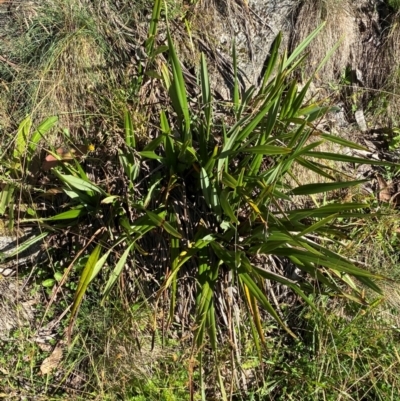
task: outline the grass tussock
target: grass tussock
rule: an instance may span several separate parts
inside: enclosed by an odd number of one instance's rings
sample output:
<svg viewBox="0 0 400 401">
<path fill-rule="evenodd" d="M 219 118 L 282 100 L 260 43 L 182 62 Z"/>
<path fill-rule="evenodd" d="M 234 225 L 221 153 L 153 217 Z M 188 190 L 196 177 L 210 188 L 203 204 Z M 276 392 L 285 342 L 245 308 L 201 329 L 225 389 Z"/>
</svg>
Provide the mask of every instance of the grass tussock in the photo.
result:
<svg viewBox="0 0 400 401">
<path fill-rule="evenodd" d="M 153 313 L 147 304 L 135 304 L 129 307 L 109 303 L 106 309 L 85 315 L 78 322 L 82 329 L 78 329 L 74 337 L 74 345 L 71 349 L 71 353 L 65 357 L 63 363 L 64 368 L 70 365 L 70 369 L 76 376 L 80 370 L 92 373 L 84 375 L 85 381 L 81 383 L 81 389 L 97 388 L 98 394 L 108 398 L 113 393 L 123 399 L 136 395 L 145 394 L 152 399 L 156 399 L 158 391 L 162 399 L 169 399 L 175 390 L 181 397 L 185 387 L 183 382 L 179 383 L 178 376 L 172 371 L 177 363 L 181 363 L 190 356 L 184 354 L 179 342 L 172 340 L 164 344 L 159 333 L 154 333 L 152 329 L 152 321 Z M 76 365 L 78 348 L 82 350 L 80 354 L 80 364 Z M 187 380 L 187 375 L 180 374 Z M 168 372 L 172 375 L 169 379 Z M 158 389 L 165 386 L 163 390 Z"/>
<path fill-rule="evenodd" d="M 319 80 L 326 84 L 335 80 L 346 68 L 350 64 L 352 46 L 357 40 L 357 35 L 358 29 L 355 14 L 353 2 L 349 0 L 306 0 L 301 3 L 296 20 L 292 42 L 292 47 L 296 46 L 311 32 L 324 21 L 326 21 L 325 28 L 311 46 L 307 63 L 303 69 L 305 76 L 312 74 L 329 51 L 340 41 L 340 45 L 322 69 L 318 75 Z"/>
<path fill-rule="evenodd" d="M 5 131 L 15 128 L 15 124 L 29 113 L 36 123 L 51 114 L 59 114 L 63 126 L 76 135 L 78 129 L 96 122 L 99 129 L 112 126 L 115 110 L 112 105 L 121 101 L 121 92 L 127 80 L 131 80 L 136 68 L 135 54 L 146 37 L 146 32 L 140 24 L 148 10 L 146 3 L 124 1 L 120 2 L 104 2 L 103 7 L 98 7 L 88 0 L 68 0 L 64 2 L 56 2 L 45 0 L 39 3 L 31 2 L 22 4 L 16 9 L 11 8 L 12 20 L 6 41 L 0 47 L 2 53 L 13 64 L 1 63 L 0 70 L 6 91 L 2 91 L 2 127 Z M 130 94 L 125 91 L 122 99 L 125 103 Z M 7 44 L 12 40 L 13 46 Z"/>
<path fill-rule="evenodd" d="M 400 90 L 400 51 L 399 47 L 400 39 L 400 12 L 398 12 L 392 17 L 393 19 L 386 39 L 383 45 L 382 55 L 383 65 L 387 67 L 382 72 L 381 85 L 384 91 L 379 95 L 377 96 L 378 102 L 376 113 L 378 115 L 382 115 L 385 119 L 386 124 L 394 126 L 399 126 L 400 122 L 399 114 L 400 116 Z"/>
</svg>

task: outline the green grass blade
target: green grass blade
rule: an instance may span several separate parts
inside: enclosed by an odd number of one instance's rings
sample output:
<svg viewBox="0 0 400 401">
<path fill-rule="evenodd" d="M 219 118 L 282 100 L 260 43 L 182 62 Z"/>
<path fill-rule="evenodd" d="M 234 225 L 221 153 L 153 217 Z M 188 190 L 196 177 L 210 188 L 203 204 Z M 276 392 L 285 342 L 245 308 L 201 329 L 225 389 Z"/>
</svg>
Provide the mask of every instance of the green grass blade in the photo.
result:
<svg viewBox="0 0 400 401">
<path fill-rule="evenodd" d="M 205 117 L 205 125 L 206 123 L 205 132 L 205 137 L 201 139 L 203 139 L 206 145 L 210 135 L 212 119 L 212 100 L 211 89 L 206 60 L 204 55 L 202 52 L 201 57 L 201 63 L 200 74 L 201 78 L 202 100 L 202 104 Z M 205 149 L 202 149 L 203 154 Z"/>
<path fill-rule="evenodd" d="M 171 129 L 169 124 L 168 119 L 164 110 L 161 110 L 160 115 L 160 126 L 163 133 L 168 135 L 171 134 Z M 144 149 L 147 150 L 147 147 Z M 155 150 L 153 149 L 148 149 L 151 150 Z"/>
<path fill-rule="evenodd" d="M 258 333 L 260 339 L 263 344 L 265 344 L 264 333 L 264 331 L 262 327 L 259 309 L 258 307 L 256 298 L 251 294 L 247 286 L 244 286 L 248 301 L 249 305 L 249 307 L 252 313 L 253 321 L 255 327 Z"/>
<path fill-rule="evenodd" d="M 328 258 L 321 255 L 315 255 L 307 251 L 303 251 L 291 248 L 282 248 L 280 249 L 275 249 L 274 251 L 275 255 L 286 256 L 290 258 L 293 256 L 297 258 L 302 261 L 314 264 L 316 266 L 324 266 L 334 270 L 344 272 L 354 276 L 358 278 L 365 277 L 371 279 L 383 280 L 385 277 L 379 274 L 371 273 L 366 270 L 357 267 L 351 263 L 343 261 L 341 258 L 335 258 L 332 256 Z"/>
<path fill-rule="evenodd" d="M 169 136 L 165 136 L 164 147 L 165 145 L 165 164 L 170 170 L 171 171 L 175 173 L 177 169 L 178 155 L 175 148 L 173 139 Z"/>
<path fill-rule="evenodd" d="M 99 259 L 100 254 L 101 250 L 101 246 L 102 245 L 98 244 L 90 255 L 80 277 L 75 295 L 74 300 L 71 311 L 71 316 L 74 316 L 80 304 L 89 284 L 94 270 Z"/>
<path fill-rule="evenodd" d="M 288 119 L 292 118 L 296 115 L 301 115 L 301 111 L 300 109 L 303 104 L 305 96 L 306 96 L 309 91 L 309 88 L 313 80 L 309 79 L 302 89 L 297 95 L 293 101 L 292 106 L 292 110 L 289 110 L 287 115 Z"/>
<path fill-rule="evenodd" d="M 51 217 L 42 219 L 39 219 L 39 221 L 55 221 L 75 219 L 85 215 L 88 212 L 83 208 L 77 208 L 75 209 L 71 209 L 67 211 L 63 212 Z"/>
<path fill-rule="evenodd" d="M 328 133 L 324 133 L 319 136 L 323 139 L 325 139 L 333 143 L 335 143 L 345 147 L 347 147 L 364 151 L 369 151 L 369 149 L 363 146 L 353 142 L 337 136 L 338 135 L 326 134 Z"/>
<path fill-rule="evenodd" d="M 195 339 L 197 347 L 201 348 L 204 342 L 204 338 L 206 326 L 207 315 L 209 307 L 212 297 L 212 290 L 209 282 L 203 279 L 201 284 L 200 293 L 200 302 L 197 307 L 196 314 L 196 323 L 197 329 L 195 335 Z"/>
<path fill-rule="evenodd" d="M 274 103 L 271 102 L 266 102 L 261 110 L 254 116 L 243 130 L 238 130 L 233 132 L 223 147 L 221 153 L 225 155 L 218 160 L 218 172 L 221 173 L 224 166 L 225 161 L 227 157 L 227 153 L 233 150 L 240 145 L 240 144 L 258 125 L 265 116 Z"/>
<path fill-rule="evenodd" d="M 256 100 L 254 99 L 254 95 L 256 88 L 253 86 L 252 86 L 248 88 L 242 96 L 239 109 L 237 113 L 237 118 L 240 118 L 243 114 L 243 113 L 247 108 L 252 100 Z"/>
<path fill-rule="evenodd" d="M 320 107 L 322 106 L 314 106 L 307 108 L 306 112 L 304 109 L 299 111 L 298 115 L 302 115 L 306 116 L 306 119 L 308 123 L 310 123 L 318 119 L 320 119 L 324 116 L 330 111 L 333 110 L 331 106 Z"/>
<path fill-rule="evenodd" d="M 211 183 L 208 175 L 205 169 L 201 167 L 200 176 L 200 184 L 203 194 L 205 200 L 208 206 L 211 208 L 212 203 L 211 196 L 212 189 L 211 187 Z"/>
<path fill-rule="evenodd" d="M 357 277 L 358 280 L 362 283 L 368 288 L 372 289 L 374 291 L 379 294 L 384 295 L 384 294 L 381 288 L 371 279 L 367 277 Z"/>
<path fill-rule="evenodd" d="M 344 39 L 344 34 L 335 44 L 327 53 L 324 58 L 318 66 L 313 75 L 314 76 L 319 72 L 331 57 L 333 54 L 338 48 L 343 41 Z"/>
<path fill-rule="evenodd" d="M 211 235 L 207 235 L 203 238 L 201 238 L 196 241 L 195 245 L 190 248 L 186 249 L 185 251 L 181 252 L 178 263 L 177 262 L 176 268 L 165 281 L 162 287 L 163 291 L 164 290 L 170 287 L 172 282 L 175 278 L 179 270 L 182 266 L 202 249 L 215 240 Z M 202 258 L 202 254 L 200 251 L 200 259 Z M 207 264 L 208 267 L 208 261 Z"/>
<path fill-rule="evenodd" d="M 30 130 L 32 125 L 32 121 L 29 115 L 19 125 L 15 141 L 13 156 L 14 160 L 18 163 L 25 153 L 29 137 Z"/>
<path fill-rule="evenodd" d="M 311 301 L 309 296 L 304 293 L 296 283 L 284 277 L 270 271 L 265 270 L 259 267 L 252 265 L 252 269 L 258 274 L 265 279 L 280 283 L 290 288 L 297 294 L 315 311 L 325 320 L 324 314 L 319 311 L 314 302 Z"/>
<path fill-rule="evenodd" d="M 174 273 L 178 269 L 180 252 L 180 242 L 178 238 L 171 236 L 170 241 L 170 252 L 171 268 L 171 272 Z M 170 305 L 169 322 L 173 322 L 173 318 L 175 310 L 176 303 L 177 285 L 177 274 L 173 274 L 173 279 L 171 283 Z M 169 218 L 171 225 L 177 233 L 177 219 L 175 211 L 169 213 Z"/>
<path fill-rule="evenodd" d="M 296 80 L 293 80 L 291 83 L 284 99 L 281 106 L 280 119 L 284 120 L 286 116 L 290 116 L 294 115 L 297 111 L 293 106 L 295 100 L 297 95 L 298 86 Z"/>
<path fill-rule="evenodd" d="M 237 71 L 237 59 L 235 41 L 233 41 L 232 48 L 233 68 L 233 77 L 234 81 L 233 96 L 233 105 L 236 115 L 238 111 L 240 106 L 239 87 L 239 83 Z"/>
<path fill-rule="evenodd" d="M 154 151 L 145 150 L 147 151 L 143 151 L 139 152 L 139 155 L 145 158 L 151 159 L 154 160 L 158 160 L 162 162 L 165 161 L 165 158 L 161 156 L 157 155 Z M 164 139 L 163 137 L 160 138 Z M 162 142 L 161 140 L 160 143 Z"/>
<path fill-rule="evenodd" d="M 98 260 L 94 268 L 91 273 L 89 280 L 89 283 L 93 281 L 105 264 L 113 248 L 111 248 Z"/>
<path fill-rule="evenodd" d="M 313 149 L 319 146 L 323 143 L 323 141 L 319 141 L 313 142 L 305 146 L 302 145 L 304 145 L 304 141 L 300 141 L 290 156 L 285 159 L 288 160 L 295 160 L 299 157 Z M 308 137 L 308 133 L 304 133 L 304 137 Z"/>
<path fill-rule="evenodd" d="M 4 215 L 12 200 L 15 189 L 15 186 L 11 184 L 6 184 L 0 193 L 0 215 L 2 216 Z"/>
<path fill-rule="evenodd" d="M 368 204 L 337 204 L 326 205 L 330 207 L 325 210 L 325 206 L 319 208 L 309 209 L 303 209 L 288 211 L 286 213 L 291 222 L 299 221 L 300 220 L 311 216 L 315 218 L 323 218 L 328 216 L 334 213 L 340 213 L 340 217 L 345 217 L 349 218 L 352 217 L 365 218 L 366 216 L 365 212 L 351 212 L 349 211 L 360 209 L 365 209 L 371 206 Z"/>
<path fill-rule="evenodd" d="M 326 167 L 322 165 L 302 158 L 303 157 L 297 157 L 295 161 L 299 164 L 308 169 L 314 172 L 320 176 L 328 179 L 333 180 L 335 179 L 333 175 L 331 175 L 326 172 L 321 168 L 319 167 Z"/>
<path fill-rule="evenodd" d="M 235 152 L 235 153 L 244 152 L 252 154 L 269 155 L 279 155 L 290 154 L 293 150 L 290 148 L 271 145 L 256 145 L 258 146 L 246 147 L 242 148 Z"/>
<path fill-rule="evenodd" d="M 337 213 L 330 216 L 326 217 L 315 223 L 311 225 L 296 235 L 297 238 L 301 238 L 305 236 L 307 234 L 316 231 L 321 227 L 325 227 L 327 224 L 329 222 L 339 216 L 339 213 Z"/>
</svg>

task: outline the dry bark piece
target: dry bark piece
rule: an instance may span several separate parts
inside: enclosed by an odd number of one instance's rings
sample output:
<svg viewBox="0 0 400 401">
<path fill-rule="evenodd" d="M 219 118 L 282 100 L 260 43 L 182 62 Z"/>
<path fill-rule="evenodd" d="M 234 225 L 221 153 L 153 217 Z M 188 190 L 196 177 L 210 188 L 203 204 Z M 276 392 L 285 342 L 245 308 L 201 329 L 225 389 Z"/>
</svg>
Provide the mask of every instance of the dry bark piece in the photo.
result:
<svg viewBox="0 0 400 401">
<path fill-rule="evenodd" d="M 63 343 L 60 341 L 56 346 L 53 351 L 51 355 L 45 359 L 43 361 L 40 367 L 41 374 L 44 375 L 51 373 L 52 371 L 58 367 L 61 361 L 63 353 Z"/>
<path fill-rule="evenodd" d="M 364 113 L 362 109 L 361 109 L 355 112 L 355 118 L 358 125 L 358 126 L 362 132 L 366 132 L 368 130 L 367 125 L 365 118 Z"/>
<path fill-rule="evenodd" d="M 86 145 L 78 145 L 73 148 L 61 147 L 56 150 L 56 154 L 60 157 L 58 158 L 50 154 L 46 156 L 45 160 L 42 165 L 42 170 L 47 171 L 52 168 L 58 166 L 60 163 L 72 161 L 72 160 L 81 158 L 87 154 L 91 149 L 91 147 Z"/>
<path fill-rule="evenodd" d="M 392 185 L 387 183 L 383 178 L 382 176 L 378 175 L 376 177 L 378 184 L 379 192 L 378 197 L 379 201 L 388 203 L 391 201 L 392 195 Z"/>
</svg>

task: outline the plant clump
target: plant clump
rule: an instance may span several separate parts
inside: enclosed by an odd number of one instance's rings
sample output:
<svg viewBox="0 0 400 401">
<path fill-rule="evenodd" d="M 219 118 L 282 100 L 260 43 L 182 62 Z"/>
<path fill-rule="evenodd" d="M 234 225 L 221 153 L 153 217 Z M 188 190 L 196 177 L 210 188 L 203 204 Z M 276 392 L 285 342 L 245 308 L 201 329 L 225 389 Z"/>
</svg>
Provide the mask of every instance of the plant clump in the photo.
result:
<svg viewBox="0 0 400 401">
<path fill-rule="evenodd" d="M 47 299 L 46 314 L 65 306 L 68 319 L 62 319 L 60 334 L 69 346 L 67 360 L 77 361 L 75 368 L 58 370 L 54 375 L 61 383 L 72 383 L 74 375 L 85 392 L 98 388 L 102 396 L 113 394 L 174 400 L 185 388 L 192 399 L 227 398 L 264 390 L 266 394 L 305 394 L 334 397 L 338 392 L 366 397 L 370 383 L 364 376 L 363 363 L 371 365 L 375 349 L 362 358 L 352 357 L 343 340 L 352 328 L 343 323 L 373 310 L 383 301 L 381 285 L 387 278 L 385 273 L 366 266 L 365 261 L 346 253 L 359 233 L 355 230 L 380 217 L 368 196 L 353 196 L 367 181 L 356 176 L 356 169 L 343 173 L 340 165 L 370 165 L 394 168 L 392 163 L 355 156 L 340 149 L 368 151 L 366 147 L 319 128 L 320 119 L 334 110 L 328 102 L 306 97 L 314 79 L 323 73 L 338 45 L 334 45 L 319 63 L 302 72 L 305 78 L 301 87 L 294 77 L 304 65 L 308 51 L 328 23 L 310 30 L 289 54 L 281 49 L 282 33 L 276 36 L 259 83 L 244 90 L 240 84 L 237 49 L 232 45 L 232 97 L 223 103 L 213 93 L 206 53 L 201 52 L 193 74 L 186 71 L 171 32 L 173 23 L 165 18 L 165 38 L 160 39 L 160 19 L 166 12 L 160 0 L 154 3 L 148 30 L 141 34 L 140 56 L 128 74 L 108 63 L 120 62 L 125 66 L 132 55 L 126 40 L 112 32 L 118 24 L 126 35 L 131 31 L 112 11 L 119 9 L 98 10 L 93 3 L 70 1 L 57 8 L 64 18 L 48 15 L 52 22 L 38 29 L 55 33 L 51 43 L 43 43 L 43 54 L 35 60 L 43 76 L 19 111 L 31 109 L 29 115 L 21 119 L 5 152 L 9 158 L 1 165 L 0 214 L 8 223 L 8 229 L 37 226 L 40 233 L 18 245 L 22 251 L 40 242 L 49 259 L 35 273 L 42 286 Z M 324 360 L 324 349 L 329 351 L 329 358 L 336 363 L 335 343 L 346 356 L 341 366 L 362 375 L 362 386 L 356 376 L 339 387 L 317 369 L 334 366 Z M 176 360 L 181 360 L 186 369 L 174 375 L 175 386 L 158 374 L 162 369 L 173 373 Z M 96 119 L 104 115 L 104 143 L 93 145 Z M 354 308 L 336 318 L 324 311 L 327 305 L 335 311 L 337 299 Z M 40 105 L 52 100 L 55 115 L 39 113 Z M 107 11 L 110 25 L 96 26 L 95 17 Z M 69 126 L 64 120 L 63 109 L 78 116 Z M 148 367 L 138 368 L 129 361 L 130 354 Z M 78 98 L 88 92 L 82 114 L 75 112 L 82 105 Z M 122 51 L 110 56 L 112 39 Z M 52 144 L 54 134 L 65 143 L 61 147 Z M 285 359 L 302 361 L 294 370 Z M 108 82 L 103 74 L 103 66 L 112 76 Z M 186 351 L 174 353 L 179 342 Z M 75 10 L 85 9 L 84 17 L 79 17 Z M 151 114 L 147 106 L 157 100 Z M 264 382 L 265 373 L 271 374 L 271 381 Z M 117 310 L 113 309 L 113 300 L 119 299 Z M 155 385 L 169 387 L 158 392 Z M 67 35 L 59 26 L 71 29 Z M 85 51 L 86 61 L 78 56 Z M 338 372 L 336 364 L 329 372 Z M 397 380 L 390 374 L 390 384 Z"/>
</svg>

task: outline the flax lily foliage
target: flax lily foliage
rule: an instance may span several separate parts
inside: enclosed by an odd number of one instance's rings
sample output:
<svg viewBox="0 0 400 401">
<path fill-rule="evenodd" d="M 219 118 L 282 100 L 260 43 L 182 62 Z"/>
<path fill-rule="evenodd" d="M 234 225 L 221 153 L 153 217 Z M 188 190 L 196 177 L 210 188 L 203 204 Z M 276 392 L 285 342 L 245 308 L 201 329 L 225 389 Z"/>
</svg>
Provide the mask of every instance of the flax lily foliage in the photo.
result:
<svg viewBox="0 0 400 401">
<path fill-rule="evenodd" d="M 300 89 L 293 74 L 302 64 L 306 56 L 304 52 L 323 26 L 311 33 L 290 56 L 280 50 L 281 34 L 275 39 L 259 86 L 242 91 L 239 85 L 237 59 L 233 46 L 234 85 L 231 102 L 223 105 L 214 100 L 205 55 L 201 55 L 198 75 L 200 93 L 194 106 L 171 35 L 167 29 L 168 46 L 155 47 L 161 2 L 156 0 L 146 48 L 149 69 L 157 55 L 168 52 L 168 62 L 162 63 L 158 71 L 143 71 L 143 75 L 159 81 L 168 95 L 168 102 L 160 113 L 156 136 L 142 148 L 136 141 L 133 119 L 129 110 L 124 113 L 125 144 L 119 151 L 119 161 L 129 184 L 123 196 L 108 193 L 99 185 L 92 182 L 78 162 L 56 166 L 53 171 L 71 200 L 70 209 L 51 217 L 35 219 L 48 226 L 64 222 L 81 224 L 86 218 L 93 222 L 104 207 L 110 207 L 112 218 L 118 217 L 122 234 L 114 235 L 105 223 L 93 235 L 90 240 L 98 244 L 90 253 L 80 278 L 72 308 L 71 326 L 88 287 L 101 271 L 108 277 L 103 292 L 105 300 L 130 261 L 131 266 L 147 257 L 150 272 L 163 277 L 154 299 L 159 301 L 167 295 L 169 310 L 168 323 L 174 322 L 176 310 L 181 301 L 179 294 L 193 295 L 193 304 L 187 318 L 194 334 L 194 352 L 202 350 L 207 342 L 216 355 L 222 334 L 221 325 L 226 325 L 221 299 L 230 307 L 235 303 L 247 311 L 255 343 L 260 355 L 265 337 L 261 318 L 267 313 L 291 336 L 296 337 L 270 294 L 271 283 L 288 288 L 296 297 L 317 310 L 312 300 L 316 290 L 368 305 L 364 293 L 365 288 L 381 294 L 377 281 L 385 278 L 360 267 L 336 253 L 328 245 L 347 238 L 340 222 L 367 218 L 368 203 L 345 202 L 341 199 L 319 202 L 319 194 L 360 185 L 364 182 L 359 180 L 339 181 L 332 163 L 379 164 L 375 161 L 315 150 L 325 142 L 357 149 L 365 149 L 356 143 L 316 130 L 314 123 L 332 109 L 328 106 L 304 101 L 313 77 Z M 154 240 L 155 231 L 162 236 L 168 254 L 161 273 L 151 271 L 151 257 L 146 245 Z M 325 179 L 321 184 L 289 184 L 298 182 L 293 170 L 297 165 Z M 301 280 L 294 280 L 282 269 L 271 268 L 272 261 L 284 261 L 296 267 L 301 274 Z M 144 166 L 157 174 L 150 175 L 146 192 L 138 194 L 137 188 L 143 188 Z M 314 206 L 300 207 L 296 200 L 297 195 L 308 196 Z M 315 74 L 332 54 L 334 48 L 317 69 Z M 110 257 L 117 248 L 117 258 L 110 262 Z M 137 211 L 127 216 L 127 209 Z M 218 370 L 218 376 L 223 390 L 222 378 Z"/>
<path fill-rule="evenodd" d="M 304 60 L 303 52 L 324 26 L 320 26 L 289 56 L 279 54 L 281 34 L 275 39 L 260 87 L 240 93 L 235 51 L 233 55 L 235 83 L 231 105 L 232 123 L 225 122 L 216 112 L 205 58 L 202 54 L 199 73 L 201 91 L 198 107 L 191 107 L 180 63 L 171 37 L 168 32 L 169 65 L 162 65 L 162 81 L 170 97 L 170 108 L 161 111 L 159 135 L 141 149 L 137 149 L 132 120 L 129 112 L 125 112 L 125 130 L 126 150 L 120 152 L 120 161 L 132 186 L 138 179 L 142 162 L 155 163 L 162 177 L 153 181 L 142 201 L 128 199 L 132 207 L 142 211 L 137 220 L 125 225 L 126 235 L 117 242 L 128 244 L 111 275 L 104 292 L 106 296 L 121 273 L 128 258 L 135 258 L 135 252 L 142 252 L 139 243 L 155 229 L 163 231 L 169 245 L 169 258 L 164 282 L 158 294 L 169 293 L 171 322 L 176 308 L 180 274 L 190 266 L 196 269 L 190 273 L 196 282 L 195 338 L 197 347 L 201 347 L 207 334 L 213 349 L 217 347 L 217 324 L 215 298 L 220 279 L 227 274 L 231 283 L 242 296 L 252 317 L 256 342 L 263 341 L 264 336 L 260 322 L 260 310 L 266 310 L 288 333 L 295 336 L 272 304 L 267 290 L 266 281 L 276 282 L 289 288 L 306 303 L 312 305 L 308 294 L 316 292 L 315 280 L 320 283 L 319 288 L 333 295 L 340 295 L 365 304 L 364 287 L 381 293 L 376 281 L 385 278 L 358 267 L 325 246 L 326 238 L 331 242 L 346 236 L 338 222 L 356 217 L 365 218 L 366 203 L 344 203 L 340 200 L 309 208 L 298 208 L 293 200 L 295 195 L 314 195 L 362 184 L 360 180 L 337 182 L 332 167 L 324 167 L 323 160 L 360 164 L 377 162 L 339 154 L 314 151 L 317 147 L 326 141 L 360 150 L 360 145 L 328 134 L 319 133 L 320 141 L 308 141 L 315 132 L 313 122 L 332 109 L 328 106 L 303 105 L 312 77 L 300 91 L 291 74 Z M 270 257 L 286 258 L 304 273 L 305 280 L 296 282 L 253 261 L 260 257 L 267 261 Z M 290 186 L 287 182 L 293 182 L 292 168 L 296 163 L 326 178 L 327 183 Z M 81 299 L 89 283 L 100 270 L 110 250 L 102 255 L 97 248 L 78 289 L 77 301 Z M 186 204 L 190 198 L 198 213 L 182 213 L 176 204 Z M 105 203 L 120 201 L 103 191 L 91 191 L 103 195 Z M 150 53 L 155 41 L 148 41 Z"/>
</svg>

